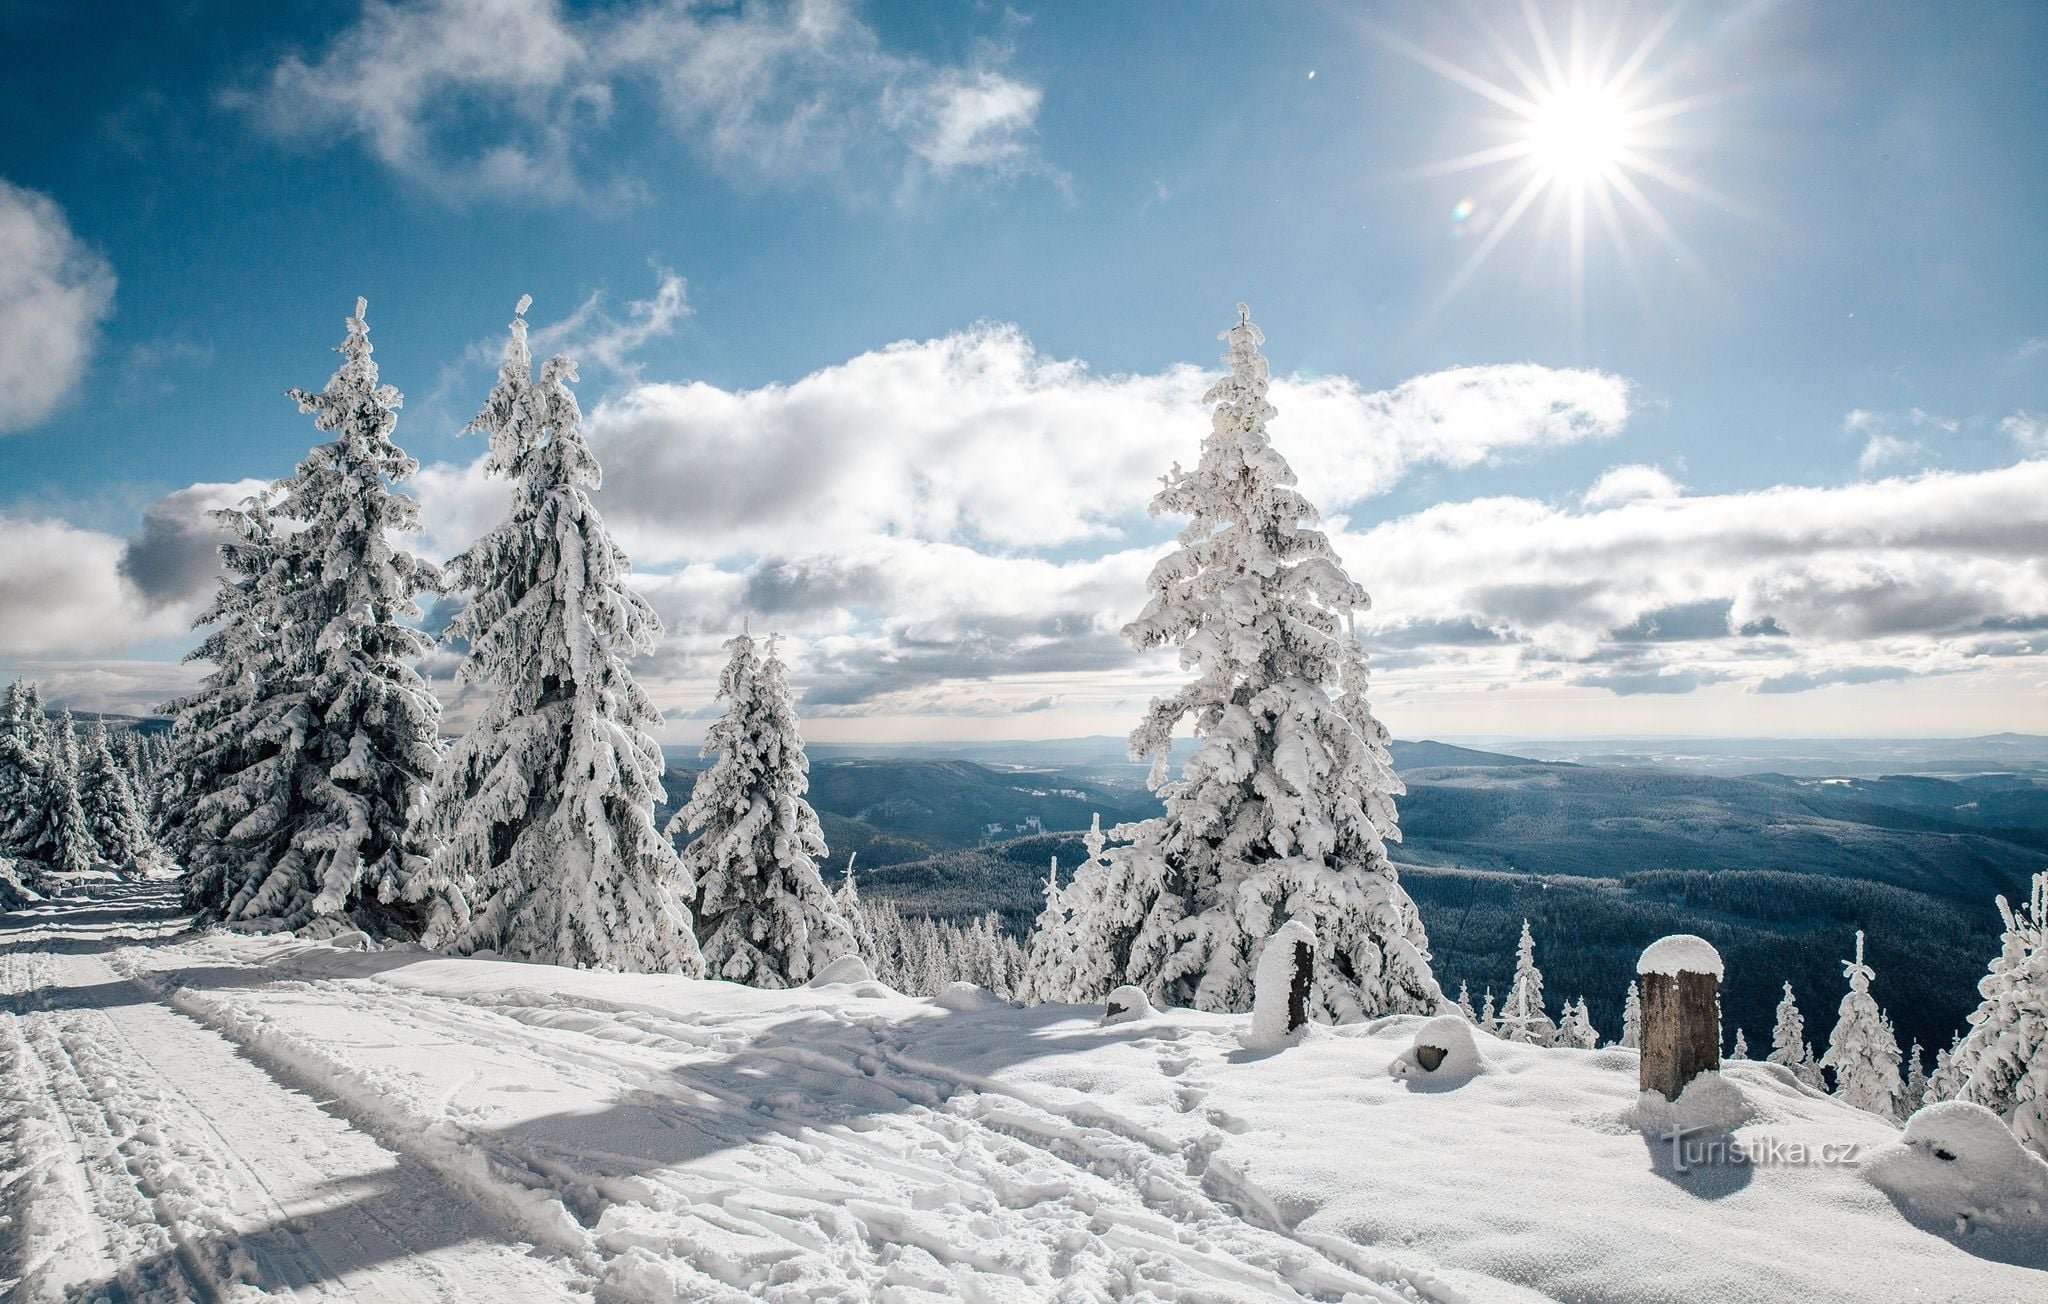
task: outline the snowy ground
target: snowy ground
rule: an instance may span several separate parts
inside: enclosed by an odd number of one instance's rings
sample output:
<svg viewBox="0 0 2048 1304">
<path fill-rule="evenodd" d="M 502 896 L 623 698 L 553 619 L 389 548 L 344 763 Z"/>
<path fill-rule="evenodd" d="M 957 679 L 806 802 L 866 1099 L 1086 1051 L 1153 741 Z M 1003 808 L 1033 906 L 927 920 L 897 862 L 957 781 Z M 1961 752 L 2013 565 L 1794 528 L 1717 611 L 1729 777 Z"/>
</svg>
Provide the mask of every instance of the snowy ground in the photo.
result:
<svg viewBox="0 0 2048 1304">
<path fill-rule="evenodd" d="M 1241 1049 L 1243 1019 L 1172 1012 L 1104 1028 L 1088 1009 L 909 999 L 870 985 L 773 994 L 686 979 L 633 977 L 184 929 L 159 885 L 4 916 L 0 974 L 0 1297 L 229 1300 L 269 1293 L 356 1299 L 784 1299 L 2043 1300 L 2048 1272 L 2013 1264 L 2010 1236 L 1991 1251 L 1909 1220 L 1850 1164 L 1708 1164 L 1677 1172 L 1661 1114 L 1639 1114 L 1630 1052 L 1533 1051 L 1480 1038 L 1481 1072 L 1446 1084 L 1388 1075 L 1420 1020 L 1330 1031 L 1270 1055 Z M 1693 1140 L 1879 1149 L 1897 1130 L 1795 1087 L 1773 1069 L 1740 1064 L 1688 1121 L 1724 1117 Z"/>
</svg>

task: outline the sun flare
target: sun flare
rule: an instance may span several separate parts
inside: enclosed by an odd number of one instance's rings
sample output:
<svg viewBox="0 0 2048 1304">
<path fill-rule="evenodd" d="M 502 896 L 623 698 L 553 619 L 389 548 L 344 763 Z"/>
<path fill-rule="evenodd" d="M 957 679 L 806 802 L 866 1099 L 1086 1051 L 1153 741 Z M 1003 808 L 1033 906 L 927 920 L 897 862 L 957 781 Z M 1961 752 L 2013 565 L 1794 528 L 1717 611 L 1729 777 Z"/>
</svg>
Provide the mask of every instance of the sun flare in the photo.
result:
<svg viewBox="0 0 2048 1304">
<path fill-rule="evenodd" d="M 1731 93 L 1723 90 L 1672 96 L 1669 87 L 1686 66 L 1684 59 L 1653 62 L 1679 13 L 1674 8 L 1628 48 L 1619 25 L 1591 31 L 1582 5 L 1573 5 L 1569 36 L 1560 49 L 1534 5 L 1526 5 L 1528 45 L 1520 48 L 1494 29 L 1483 29 L 1484 45 L 1511 75 L 1499 82 L 1384 31 L 1372 32 L 1378 40 L 1504 112 L 1477 125 L 1496 142 L 1423 167 L 1415 175 L 1490 174 L 1485 184 L 1459 199 L 1451 209 L 1452 235 L 1478 239 L 1436 304 L 1439 309 L 1460 291 L 1502 243 L 1536 210 L 1542 234 L 1563 233 L 1574 329 L 1582 329 L 1589 230 L 1595 220 L 1630 279 L 1641 289 L 1632 234 L 1646 230 L 1693 272 L 1704 275 L 1702 267 L 1660 208 L 1660 189 L 1734 210 L 1737 206 L 1682 171 L 1676 162 L 1680 120 Z"/>
</svg>

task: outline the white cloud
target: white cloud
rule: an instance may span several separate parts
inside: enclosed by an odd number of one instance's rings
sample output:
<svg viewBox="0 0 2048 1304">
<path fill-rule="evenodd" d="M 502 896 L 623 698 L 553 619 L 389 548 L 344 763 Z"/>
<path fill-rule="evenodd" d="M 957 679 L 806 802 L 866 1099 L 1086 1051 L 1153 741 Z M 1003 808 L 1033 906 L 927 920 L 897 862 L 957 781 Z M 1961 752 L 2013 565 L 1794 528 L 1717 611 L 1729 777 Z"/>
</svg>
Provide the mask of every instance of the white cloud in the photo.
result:
<svg viewBox="0 0 2048 1304">
<path fill-rule="evenodd" d="M 1872 434 L 1859 456 L 1858 470 L 1867 473 L 1889 463 L 1908 461 L 1925 456 L 1926 449 L 1920 442 L 1888 434 Z"/>
<path fill-rule="evenodd" d="M 784 385 L 735 392 L 701 384 L 642 384 L 592 410 L 590 433 L 608 471 L 603 507 L 636 556 L 653 563 L 777 553 L 799 538 L 807 551 L 848 547 L 877 535 L 976 542 L 995 549 L 1035 548 L 1117 537 L 1142 515 L 1146 487 L 1173 461 L 1192 463 L 1209 419 L 1200 399 L 1213 374 L 1185 365 L 1146 375 L 1098 375 L 1079 362 L 1045 357 L 1013 326 L 986 325 L 938 339 L 891 345 Z M 1626 382 L 1607 374 L 1512 364 L 1454 369 L 1375 393 L 1344 377 L 1276 380 L 1274 434 L 1311 500 L 1331 511 L 1384 491 L 1418 463 L 1465 467 L 1528 449 L 1612 435 L 1628 411 Z M 436 470 L 434 486 L 456 488 L 461 474 Z"/>
<path fill-rule="evenodd" d="M 74 235 L 61 208 L 47 196 L 0 181 L 0 434 L 29 428 L 47 418 L 80 381 L 96 347 L 99 327 L 112 311 L 116 277 L 103 256 Z"/>
<path fill-rule="evenodd" d="M 64 522 L 0 514 L 0 535 L 7 543 L 0 551 L 0 656 L 32 656 L 56 653 L 99 653 L 182 632 L 189 625 L 190 614 L 171 607 L 156 608 L 120 571 L 125 541 L 111 534 L 76 527 Z"/>
<path fill-rule="evenodd" d="M 2048 452 L 2048 414 L 2038 414 L 2028 410 L 2021 410 L 2001 421 L 1999 429 L 2024 453 Z"/>
<path fill-rule="evenodd" d="M 1642 464 L 1626 464 L 1613 467 L 1601 474 L 1581 498 L 1582 505 L 1593 508 L 1613 506 L 1642 499 L 1670 499 L 1682 496 L 1684 488 L 1659 467 Z"/>
<path fill-rule="evenodd" d="M 1690 643 L 1751 633 L 1791 638 L 1795 648 L 1897 637 L 1922 646 L 2019 620 L 2048 618 L 2048 573 L 2038 561 L 2048 550 L 2048 461 L 1970 474 L 1936 473 L 1833 488 L 1782 487 L 1749 493 L 1626 502 L 1603 510 L 1571 511 L 1526 498 L 1495 498 L 1444 504 L 1337 541 L 1343 555 L 1372 562 L 1358 574 L 1377 600 L 1370 626 L 1382 641 L 1442 644 L 1441 630 L 1476 627 L 1542 655 L 1587 659 L 1614 651 L 1617 632 L 1653 625 L 1662 612 L 1716 612 L 1711 628 L 1695 628 Z"/>
<path fill-rule="evenodd" d="M 885 100 L 890 120 L 904 135 L 911 147 L 936 173 L 945 174 L 961 168 L 980 167 L 1007 173 L 1031 161 L 1030 137 L 1042 99 L 1042 90 L 989 69 L 950 70 L 909 91 L 890 93 Z"/>
<path fill-rule="evenodd" d="M 652 97 L 677 141 L 721 167 L 770 180 L 901 170 L 914 158 L 934 173 L 984 169 L 1007 175 L 1037 168 L 1034 129 L 1041 90 L 993 68 L 942 66 L 888 50 L 847 0 L 806 0 L 728 8 L 674 0 L 648 0 L 570 12 L 554 0 L 369 0 L 360 19 L 311 57 L 295 52 L 278 63 L 259 92 L 232 94 L 229 101 L 256 109 L 281 134 L 306 137 L 332 132 L 358 138 L 375 158 L 451 200 L 484 193 L 564 200 L 585 196 L 590 145 L 636 96 Z M 633 194 L 637 183 L 610 177 L 599 188 L 613 196 Z"/>
</svg>

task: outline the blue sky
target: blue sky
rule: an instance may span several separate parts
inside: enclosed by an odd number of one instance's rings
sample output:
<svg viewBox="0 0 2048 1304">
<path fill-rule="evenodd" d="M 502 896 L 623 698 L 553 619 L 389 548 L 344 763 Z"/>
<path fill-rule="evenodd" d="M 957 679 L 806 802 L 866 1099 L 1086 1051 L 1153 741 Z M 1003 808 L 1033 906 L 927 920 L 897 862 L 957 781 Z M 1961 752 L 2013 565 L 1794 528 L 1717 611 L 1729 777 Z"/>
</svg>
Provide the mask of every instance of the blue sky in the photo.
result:
<svg viewBox="0 0 2048 1304">
<path fill-rule="evenodd" d="M 325 377 L 347 308 L 365 294 L 383 375 L 408 395 L 398 439 L 423 462 L 430 554 L 458 549 L 496 505 L 459 430 L 483 395 L 511 300 L 531 291 L 537 329 L 583 362 L 583 402 L 612 483 L 601 499 L 673 633 L 643 670 L 686 738 L 707 699 L 717 641 L 739 619 L 785 629 L 819 737 L 1045 736 L 1123 730 L 1174 667 L 1125 653 L 1116 637 L 1170 528 L 1143 515 L 1153 477 L 1207 428 L 1197 399 L 1237 300 L 1251 303 L 1282 385 L 1274 432 L 1369 590 L 1382 710 L 1398 734 L 1955 732 L 2047 727 L 2048 329 L 2046 14 L 2036 5 L 1695 5 L 1671 19 L 1644 7 L 1521 5 L 1313 5 L 601 4 L 452 0 L 368 6 L 192 3 L 152 13 L 0 1 L 0 32 L 18 54 L 0 93 L 9 130 L 0 153 L 0 475 L 0 669 L 40 676 L 80 706 L 134 707 L 189 681 L 184 628 L 207 589 L 202 509 L 288 470 L 315 434 L 281 392 Z M 1590 98 L 1596 147 L 1632 159 L 1583 183 L 1591 215 L 1576 266 L 1566 205 L 1576 175 L 1552 154 L 1449 172 L 1431 165 L 1554 129 L 1555 83 Z"/>
</svg>

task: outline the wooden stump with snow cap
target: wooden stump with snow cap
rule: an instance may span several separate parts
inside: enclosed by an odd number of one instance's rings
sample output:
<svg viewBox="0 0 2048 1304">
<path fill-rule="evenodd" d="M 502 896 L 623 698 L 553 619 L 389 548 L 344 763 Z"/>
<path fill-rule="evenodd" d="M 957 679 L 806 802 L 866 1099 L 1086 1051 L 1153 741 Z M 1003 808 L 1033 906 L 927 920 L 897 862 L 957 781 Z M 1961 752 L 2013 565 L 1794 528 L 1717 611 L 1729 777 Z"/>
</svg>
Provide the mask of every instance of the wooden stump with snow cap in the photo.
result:
<svg viewBox="0 0 2048 1304">
<path fill-rule="evenodd" d="M 1308 1023 L 1308 999 L 1311 987 L 1315 935 L 1307 923 L 1297 918 L 1286 923 L 1270 937 L 1258 960 L 1254 977 L 1254 1000 L 1251 1026 L 1241 1040 L 1250 1049 L 1273 1050 L 1290 1044 Z"/>
<path fill-rule="evenodd" d="M 1664 937 L 1642 952 L 1636 969 L 1641 983 L 1641 1014 L 1639 1090 L 1657 1092 L 1669 1100 L 1676 1100 L 1689 1082 L 1702 1073 L 1719 1069 L 1720 1029 L 1718 991 L 1724 970 L 1716 948 L 1698 936 L 1682 934 Z"/>
</svg>

